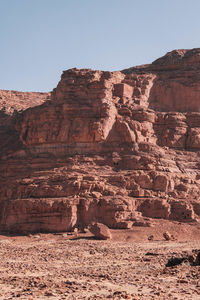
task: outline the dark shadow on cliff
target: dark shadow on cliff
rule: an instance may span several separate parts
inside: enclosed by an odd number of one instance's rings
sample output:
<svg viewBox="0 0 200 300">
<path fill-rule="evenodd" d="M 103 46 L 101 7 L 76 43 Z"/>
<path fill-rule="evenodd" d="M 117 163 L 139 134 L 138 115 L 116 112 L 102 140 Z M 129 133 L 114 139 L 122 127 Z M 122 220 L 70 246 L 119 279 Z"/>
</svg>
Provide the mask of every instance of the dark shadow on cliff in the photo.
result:
<svg viewBox="0 0 200 300">
<path fill-rule="evenodd" d="M 0 110 L 0 146 L 1 144 L 0 151 L 0 156 L 9 154 L 22 148 L 23 146 L 20 140 L 19 135 L 19 134 L 15 128 L 16 120 L 18 114 L 16 113 L 15 113 L 12 115 L 7 114 L 2 110 Z"/>
</svg>

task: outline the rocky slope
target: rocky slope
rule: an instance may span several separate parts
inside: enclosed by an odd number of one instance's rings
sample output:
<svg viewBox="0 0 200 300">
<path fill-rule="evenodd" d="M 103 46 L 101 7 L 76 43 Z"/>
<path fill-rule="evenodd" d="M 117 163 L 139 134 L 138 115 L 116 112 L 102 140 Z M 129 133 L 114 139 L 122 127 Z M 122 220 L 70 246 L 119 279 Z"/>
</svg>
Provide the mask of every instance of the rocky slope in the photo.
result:
<svg viewBox="0 0 200 300">
<path fill-rule="evenodd" d="M 200 111 L 199 107 L 200 91 L 200 48 L 190 50 L 174 50 L 151 64 L 132 68 L 118 72 L 95 71 L 88 69 L 71 69 L 64 72 L 58 85 L 51 94 L 0 91 L 0 139 L 1 143 L 0 156 L 1 175 L 0 180 L 0 230 L 18 232 L 49 231 L 62 231 L 71 230 L 75 227 L 83 228 L 93 221 L 101 222 L 112 228 L 127 228 L 137 225 L 149 226 L 153 218 L 169 219 L 184 222 L 199 222 L 200 218 L 200 154 Z"/>
</svg>

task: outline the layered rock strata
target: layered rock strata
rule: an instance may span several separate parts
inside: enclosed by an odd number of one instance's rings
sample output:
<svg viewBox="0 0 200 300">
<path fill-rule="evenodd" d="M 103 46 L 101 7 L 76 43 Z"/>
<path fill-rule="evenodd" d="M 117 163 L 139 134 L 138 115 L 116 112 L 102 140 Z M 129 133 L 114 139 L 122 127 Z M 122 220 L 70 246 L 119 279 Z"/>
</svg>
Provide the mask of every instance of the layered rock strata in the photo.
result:
<svg viewBox="0 0 200 300">
<path fill-rule="evenodd" d="M 83 228 L 94 222 L 100 222 L 112 228 L 127 228 L 139 224 L 146 224 L 154 218 L 161 218 L 184 222 L 199 222 L 200 218 L 200 111 L 199 107 L 200 91 L 200 48 L 190 50 L 174 50 L 151 64 L 116 72 L 95 71 L 88 69 L 71 69 L 64 72 L 58 85 L 51 94 L 0 91 L 1 114 L 0 123 L 1 138 L 0 163 L 1 172 L 0 183 L 0 230 L 16 232 L 57 231 L 71 230 L 75 227 Z"/>
</svg>

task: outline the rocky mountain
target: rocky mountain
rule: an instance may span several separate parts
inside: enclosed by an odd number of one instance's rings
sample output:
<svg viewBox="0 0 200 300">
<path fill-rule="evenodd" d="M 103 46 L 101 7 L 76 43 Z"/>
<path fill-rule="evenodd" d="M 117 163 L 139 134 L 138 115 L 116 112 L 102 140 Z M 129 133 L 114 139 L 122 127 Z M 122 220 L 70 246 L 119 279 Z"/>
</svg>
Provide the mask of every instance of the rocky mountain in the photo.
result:
<svg viewBox="0 0 200 300">
<path fill-rule="evenodd" d="M 112 228 L 127 228 L 138 225 L 150 226 L 154 218 L 167 219 L 182 222 L 200 222 L 200 67 L 200 48 L 189 50 L 175 50 L 158 59 L 151 64 L 134 67 L 118 72 L 95 71 L 88 69 L 72 69 L 64 71 L 57 87 L 50 93 L 27 93 L 11 91 L 0 91 L 0 207 L 0 231 L 9 232 L 68 231 L 76 227 L 83 228 L 94 221 L 102 223 Z"/>
</svg>

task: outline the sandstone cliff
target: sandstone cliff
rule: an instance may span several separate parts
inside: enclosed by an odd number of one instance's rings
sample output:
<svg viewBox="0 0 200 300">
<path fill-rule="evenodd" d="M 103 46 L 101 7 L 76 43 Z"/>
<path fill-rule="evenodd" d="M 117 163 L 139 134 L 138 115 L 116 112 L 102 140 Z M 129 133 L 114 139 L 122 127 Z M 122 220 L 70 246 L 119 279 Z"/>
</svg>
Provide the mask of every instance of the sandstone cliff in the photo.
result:
<svg viewBox="0 0 200 300">
<path fill-rule="evenodd" d="M 63 72 L 60 82 L 51 94 L 46 93 L 27 93 L 7 91 L 0 91 L 0 131 L 1 135 L 0 166 L 1 170 L 0 185 L 0 230 L 16 232 L 53 231 L 72 230 L 74 226 L 82 228 L 94 221 L 103 223 L 113 228 L 127 228 L 139 224 L 146 224 L 154 218 L 160 218 L 186 222 L 199 222 L 200 218 L 200 110 L 199 106 L 200 92 L 200 48 L 190 50 L 175 50 L 149 65 L 135 67 L 119 72 L 108 72 L 85 69 L 71 69 Z"/>
</svg>

